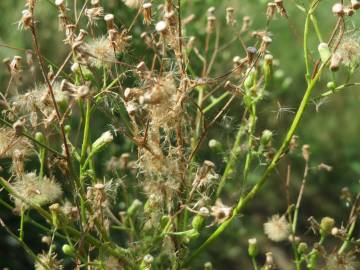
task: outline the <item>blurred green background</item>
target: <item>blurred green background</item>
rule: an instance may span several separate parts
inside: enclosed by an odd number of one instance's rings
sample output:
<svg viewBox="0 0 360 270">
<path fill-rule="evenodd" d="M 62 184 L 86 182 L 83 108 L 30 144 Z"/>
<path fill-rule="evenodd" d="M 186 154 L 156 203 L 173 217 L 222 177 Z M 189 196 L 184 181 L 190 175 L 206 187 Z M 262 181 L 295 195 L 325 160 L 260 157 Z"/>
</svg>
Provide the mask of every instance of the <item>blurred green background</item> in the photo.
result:
<svg viewBox="0 0 360 270">
<path fill-rule="evenodd" d="M 298 132 L 300 148 L 302 144 L 309 144 L 311 148 L 311 170 L 301 210 L 300 230 L 311 243 L 313 235 L 308 229 L 307 217 L 312 216 L 319 220 L 324 216 L 335 217 L 338 226 L 347 221 L 349 208 L 341 198 L 341 190 L 347 186 L 353 193 L 360 192 L 359 178 L 360 174 L 360 87 L 352 87 L 325 100 L 320 104 L 310 104 Z M 285 162 L 282 162 L 264 189 L 245 212 L 207 252 L 199 258 L 195 269 L 200 269 L 203 262 L 210 260 L 217 269 L 250 269 L 249 260 L 246 254 L 248 238 L 257 237 L 263 253 L 270 249 L 281 262 L 280 269 L 289 269 L 290 247 L 288 243 L 274 245 L 265 238 L 262 229 L 262 225 L 270 215 L 286 212 L 286 200 L 284 189 L 287 162 L 291 160 L 292 166 L 292 199 L 295 201 L 304 166 L 300 150 Z M 276 16 L 269 30 L 273 35 L 273 43 L 269 50 L 279 62 L 277 82 L 269 95 L 259 106 L 259 124 L 257 128 L 258 136 L 264 128 L 275 131 L 275 146 L 278 146 L 286 131 L 305 89 L 302 38 L 304 14 L 295 7 L 295 0 L 284 1 L 289 14 L 289 20 Z M 221 45 L 233 38 L 234 31 L 239 30 L 243 16 L 250 16 L 252 20 L 251 30 L 263 30 L 265 23 L 266 1 L 252 0 L 221 1 L 215 0 L 184 1 L 183 17 L 194 13 L 197 17 L 186 29 L 186 35 L 196 35 L 200 41 L 204 39 L 207 7 L 216 6 L 216 15 L 221 24 Z M 31 35 L 25 31 L 18 31 L 17 21 L 20 19 L 25 0 L 0 0 L 0 59 L 24 54 L 23 49 L 31 49 Z M 46 0 L 39 0 L 37 10 L 38 26 L 41 48 L 45 57 L 57 65 L 61 64 L 68 49 L 61 42 L 63 34 L 58 31 L 57 10 Z M 0 228 L 0 268 L 19 269 L 32 269 L 32 263 L 16 242 Z M 206 141 L 212 138 L 223 141 L 226 146 L 230 147 L 234 138 L 235 128 L 240 122 L 242 113 L 241 103 L 237 102 L 232 107 L 227 116 L 214 126 Z M 239 43 L 235 42 L 218 56 L 212 76 L 220 75 L 232 67 L 232 58 L 236 55 L 245 56 Z M 336 19 L 331 13 L 331 7 L 334 1 L 323 1 L 316 13 L 323 35 L 327 39 Z M 136 11 L 126 8 L 120 0 L 102 0 L 106 12 L 114 13 L 120 22 L 129 25 L 128 18 L 135 17 Z M 139 35 L 144 29 L 139 20 L 134 31 L 134 43 L 130 48 L 130 55 L 135 59 L 143 58 Z M 41 251 L 40 232 L 26 224 L 26 241 L 37 253 Z M 217 162 L 219 173 L 224 167 L 221 156 L 210 151 L 204 143 L 200 159 L 209 159 Z M 225 9 L 228 5 L 234 7 L 238 23 L 235 29 L 225 25 Z M 0 206 L 0 217 L 15 229 L 20 219 Z M 236 176 L 226 187 L 226 195 L 222 200 L 230 205 L 235 202 L 237 194 L 230 192 L 236 187 Z M 0 68 L 0 80 L 1 92 L 5 89 L 9 80 L 5 67 Z M 310 41 L 311 59 L 317 59 L 317 41 L 314 32 Z M 357 29 L 360 22 L 360 14 L 355 14 L 348 24 L 348 30 Z M 315 96 L 326 90 L 326 82 L 332 78 L 323 77 L 321 82 L 315 91 Z M 320 172 L 315 168 L 322 162 L 334 167 L 331 172 Z M 26 90 L 33 78 L 25 76 L 22 91 Z M 259 169 L 255 168 L 251 176 L 251 181 L 256 181 Z M 98 31 L 105 33 L 105 25 L 101 20 Z M 335 76 L 340 83 L 344 76 L 341 72 Z M 255 42 L 252 38 L 245 37 L 249 46 Z M 21 49 L 6 48 L 3 44 Z M 279 110 L 279 105 L 290 110 Z M 79 7 L 85 0 L 78 0 Z M 73 2 L 68 0 L 70 8 Z M 240 167 L 244 160 L 239 160 Z M 194 67 L 199 71 L 200 65 Z M 360 36 L 357 30 L 354 35 Z M 212 120 L 209 114 L 207 121 Z M 122 150 L 119 144 L 118 149 Z"/>
</svg>

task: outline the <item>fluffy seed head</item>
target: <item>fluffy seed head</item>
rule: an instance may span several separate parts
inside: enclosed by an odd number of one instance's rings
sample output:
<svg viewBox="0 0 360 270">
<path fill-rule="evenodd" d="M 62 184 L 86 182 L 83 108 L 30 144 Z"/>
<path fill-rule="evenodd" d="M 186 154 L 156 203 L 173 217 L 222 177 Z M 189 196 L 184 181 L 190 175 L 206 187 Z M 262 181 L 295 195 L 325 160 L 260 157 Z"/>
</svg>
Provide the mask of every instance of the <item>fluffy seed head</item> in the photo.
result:
<svg viewBox="0 0 360 270">
<path fill-rule="evenodd" d="M 279 242 L 287 239 L 290 233 L 290 228 L 289 224 L 286 219 L 285 216 L 273 215 L 264 225 L 264 229 L 265 233 L 271 241 Z"/>
<path fill-rule="evenodd" d="M 40 206 L 46 204 L 53 202 L 62 196 L 62 189 L 60 185 L 53 179 L 45 177 L 41 178 L 33 172 L 25 174 L 20 178 L 17 178 L 13 184 L 13 188 L 16 193 L 29 202 Z M 15 203 L 18 208 L 23 207 L 31 207 L 18 198 L 15 198 Z"/>
</svg>

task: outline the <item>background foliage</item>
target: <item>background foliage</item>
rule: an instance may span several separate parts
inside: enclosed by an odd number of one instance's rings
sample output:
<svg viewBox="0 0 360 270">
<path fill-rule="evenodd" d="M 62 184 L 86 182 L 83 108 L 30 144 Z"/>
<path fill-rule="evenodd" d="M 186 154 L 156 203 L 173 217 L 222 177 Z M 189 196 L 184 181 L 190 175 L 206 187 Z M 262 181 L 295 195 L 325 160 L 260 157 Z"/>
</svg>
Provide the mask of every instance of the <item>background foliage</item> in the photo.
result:
<svg viewBox="0 0 360 270">
<path fill-rule="evenodd" d="M 300 144 L 309 144 L 311 148 L 311 167 L 315 168 L 319 163 L 323 162 L 333 167 L 332 172 L 318 172 L 314 169 L 310 174 L 304 197 L 302 208 L 301 230 L 306 232 L 310 225 L 304 217 L 313 216 L 318 219 L 327 215 L 336 219 L 339 225 L 347 220 L 349 208 L 341 198 L 341 190 L 346 186 L 354 192 L 360 192 L 360 142 L 359 138 L 360 130 L 360 89 L 354 87 L 327 99 L 318 109 L 315 103 L 308 108 L 298 133 Z M 285 1 L 290 16 L 288 20 L 278 17 L 273 23 L 271 31 L 276 34 L 273 39 L 272 52 L 279 60 L 280 69 L 278 81 L 270 94 L 272 98 L 261 107 L 259 130 L 268 129 L 277 130 L 276 137 L 282 138 L 297 106 L 305 88 L 303 56 L 302 49 L 302 34 L 304 15 L 295 8 L 294 1 Z M 266 221 L 267 217 L 279 212 L 285 212 L 286 199 L 284 195 L 284 184 L 286 172 L 286 164 L 282 163 L 279 168 L 260 195 L 245 212 L 245 217 L 240 217 L 225 234 L 222 238 L 217 241 L 199 261 L 211 260 L 216 269 L 251 269 L 246 259 L 248 238 L 256 236 L 261 243 L 261 250 L 272 250 L 275 255 L 284 259 L 281 269 L 290 269 L 283 253 L 288 253 L 287 244 L 274 246 L 264 237 L 262 224 Z M 208 7 L 216 5 L 218 15 L 224 17 L 224 9 L 230 5 L 235 8 L 238 21 L 244 16 L 251 16 L 254 30 L 264 24 L 266 1 L 252 0 L 231 1 L 203 0 L 183 1 L 185 16 L 193 13 L 198 16 L 192 26 L 192 34 L 197 33 L 200 38 L 204 38 L 206 21 L 204 15 Z M 28 32 L 17 31 L 17 23 L 25 2 L 18 0 L 1 0 L 0 5 L 0 58 L 10 57 L 23 52 L 2 45 L 6 44 L 16 48 L 31 49 L 31 38 Z M 40 42 L 44 56 L 56 65 L 60 64 L 65 55 L 65 48 L 57 45 L 63 37 L 57 30 L 57 11 L 47 0 L 41 0 L 37 12 L 40 22 L 38 26 L 41 38 Z M 0 268 L 19 269 L 32 269 L 32 264 L 19 245 L 0 229 Z M 219 139 L 230 146 L 237 125 L 241 116 L 241 107 L 235 104 L 224 119 L 213 128 L 207 139 Z M 221 59 L 217 59 L 214 74 L 222 74 L 224 70 L 231 69 L 233 56 L 244 54 L 239 43 L 233 43 L 226 51 Z M 125 7 L 120 0 L 103 0 L 105 8 L 127 25 L 128 18 L 135 16 L 136 12 Z M 325 33 L 329 32 L 336 19 L 330 13 L 332 1 L 325 1 L 318 13 L 321 30 Z M 292 156 L 292 180 L 295 186 L 300 184 L 304 163 L 299 151 Z M 38 231 L 26 224 L 26 241 L 39 253 L 42 247 L 38 245 Z M 102 153 L 103 157 L 133 149 L 119 140 L 108 153 Z M 19 220 L 5 209 L 0 206 L 0 214 L 7 223 L 16 227 Z M 142 47 L 135 44 L 129 51 L 128 57 L 135 59 L 144 58 Z M 210 157 L 223 167 L 221 156 L 206 148 L 201 154 L 205 158 Z M 232 191 L 236 186 L 236 181 L 230 181 L 234 184 L 226 186 L 225 202 L 235 201 Z M 99 129 L 105 125 L 102 121 L 102 116 L 98 115 L 97 119 L 92 122 L 92 129 Z M 221 29 L 223 41 L 231 39 L 232 30 L 225 27 Z M 8 80 L 4 66 L 0 70 L 0 85 L 4 86 Z M 317 54 L 315 39 L 310 47 L 313 55 Z M 360 23 L 360 13 L 355 20 L 354 30 Z M 135 33 L 141 34 L 140 26 L 136 26 Z M 256 171 L 250 177 L 254 182 L 257 176 Z M 25 78 L 28 86 L 34 78 Z M 78 1 L 79 7 L 84 1 Z M 105 29 L 104 23 L 100 22 L 101 26 Z M 279 106 L 288 110 L 279 110 Z M 96 161 L 102 163 L 101 157 Z M 310 232 L 307 237 L 313 237 Z M 277 38 L 281 34 L 281 41 Z"/>
</svg>

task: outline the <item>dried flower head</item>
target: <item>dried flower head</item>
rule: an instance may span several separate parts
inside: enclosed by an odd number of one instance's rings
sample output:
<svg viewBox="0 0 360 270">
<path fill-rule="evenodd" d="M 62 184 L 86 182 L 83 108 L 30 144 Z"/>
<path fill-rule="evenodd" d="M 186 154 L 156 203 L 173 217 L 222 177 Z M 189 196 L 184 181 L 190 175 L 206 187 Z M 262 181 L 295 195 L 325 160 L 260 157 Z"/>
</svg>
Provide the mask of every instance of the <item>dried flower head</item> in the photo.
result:
<svg viewBox="0 0 360 270">
<path fill-rule="evenodd" d="M 88 24 L 91 25 L 96 25 L 98 20 L 102 18 L 101 17 L 105 16 L 104 15 L 104 11 L 103 7 L 97 6 L 99 7 L 94 7 L 87 9 L 85 9 L 84 13 L 86 17 L 87 15 L 88 20 Z"/>
<path fill-rule="evenodd" d="M 27 202 L 38 205 L 42 205 L 47 204 L 53 202 L 62 196 L 62 189 L 60 185 L 53 179 L 46 177 L 41 178 L 33 172 L 22 175 L 24 176 L 16 179 L 16 181 L 12 184 L 15 192 L 22 198 L 26 199 Z M 18 209 L 22 207 L 31 207 L 19 198 L 15 198 L 15 203 Z"/>
<path fill-rule="evenodd" d="M 14 156 L 15 153 L 21 153 L 22 156 L 27 156 L 31 154 L 32 146 L 29 140 L 23 137 L 20 137 L 16 136 L 16 133 L 14 129 L 6 128 L 0 128 L 0 157 L 10 157 Z"/>
<path fill-rule="evenodd" d="M 127 7 L 132 8 L 140 8 L 143 2 L 143 0 L 123 0 L 124 3 Z"/>
<path fill-rule="evenodd" d="M 355 255 L 350 254 L 338 255 L 339 254 L 332 254 L 327 257 L 326 264 L 326 269 L 329 270 L 355 270 L 359 269 L 360 265 L 359 261 L 357 260 Z"/>
<path fill-rule="evenodd" d="M 222 203 L 221 199 L 217 199 L 214 206 L 211 207 L 211 215 L 215 218 L 215 222 L 220 224 L 221 223 L 222 223 L 231 216 L 232 211 L 232 207 L 227 206 Z"/>
<path fill-rule="evenodd" d="M 359 65 L 360 61 L 360 46 L 359 37 L 355 35 L 352 35 L 345 37 L 340 44 L 339 47 L 334 54 L 335 58 L 335 54 L 339 60 L 340 58 L 340 63 L 341 63 L 347 66 L 354 67 Z"/>
<path fill-rule="evenodd" d="M 36 261 L 35 266 L 35 270 L 45 270 L 49 269 L 54 270 L 59 270 L 63 269 L 62 261 L 57 259 L 57 254 L 53 253 L 43 253 L 38 255 L 38 261 Z"/>
<path fill-rule="evenodd" d="M 107 38 L 103 37 L 90 41 L 91 42 L 87 43 L 86 46 L 87 50 L 91 56 L 89 60 L 91 65 L 97 68 L 101 68 L 105 66 L 109 66 L 110 65 L 116 61 L 115 53 L 113 48 L 110 42 Z"/>
<path fill-rule="evenodd" d="M 264 225 L 264 229 L 265 233 L 268 237 L 270 239 L 273 241 L 278 242 L 288 239 L 289 233 L 290 235 L 290 227 L 288 222 L 287 221 L 285 216 L 281 216 L 281 217 L 277 214 L 278 215 L 273 215 Z"/>
</svg>

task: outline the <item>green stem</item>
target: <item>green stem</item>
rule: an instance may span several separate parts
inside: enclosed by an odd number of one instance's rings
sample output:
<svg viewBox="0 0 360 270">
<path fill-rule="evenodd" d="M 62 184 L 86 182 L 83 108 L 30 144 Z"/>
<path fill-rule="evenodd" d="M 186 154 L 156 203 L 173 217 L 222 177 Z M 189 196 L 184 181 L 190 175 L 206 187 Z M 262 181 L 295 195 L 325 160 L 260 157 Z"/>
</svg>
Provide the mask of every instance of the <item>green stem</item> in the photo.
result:
<svg viewBox="0 0 360 270">
<path fill-rule="evenodd" d="M 240 126 L 237 132 L 234 144 L 233 145 L 232 149 L 228 157 L 227 163 L 223 174 L 219 182 L 219 184 L 216 193 L 216 197 L 219 197 L 226 180 L 233 171 L 234 167 L 235 164 L 239 154 L 239 149 L 241 142 L 241 137 L 243 133 L 243 130 L 241 126 Z"/>
<path fill-rule="evenodd" d="M 264 172 L 260 180 L 245 196 L 240 198 L 238 203 L 233 210 L 232 215 L 215 230 L 205 241 L 200 247 L 193 252 L 189 258 L 185 261 L 184 265 L 186 266 L 202 252 L 216 239 L 220 236 L 231 223 L 234 219 L 243 209 L 249 201 L 251 201 L 263 186 L 283 155 L 286 151 L 291 140 L 294 134 L 298 127 L 308 103 L 312 93 L 321 74 L 324 68 L 327 63 L 323 63 L 320 68 L 318 72 L 315 76 L 310 82 L 303 97 L 299 107 L 290 127 L 280 147 L 269 165 Z"/>
<path fill-rule="evenodd" d="M 346 250 L 350 243 L 351 238 L 354 231 L 356 225 L 357 217 L 356 217 L 352 223 L 348 232 L 346 239 L 340 248 L 338 252 L 339 255 L 343 254 L 345 250 Z"/>
<path fill-rule="evenodd" d="M 316 16 L 313 15 L 315 14 L 311 14 L 310 17 L 311 20 L 317 36 L 320 43 L 324 42 L 322 36 L 318 23 Z"/>
<path fill-rule="evenodd" d="M 253 269 L 256 270 L 258 269 L 257 263 L 255 257 L 256 256 L 252 256 L 251 258 Z"/>
<path fill-rule="evenodd" d="M 306 72 L 305 77 L 308 84 L 309 84 L 310 78 L 310 67 L 308 55 L 308 43 L 309 29 L 311 13 L 310 14 L 311 9 L 311 7 L 307 14 L 305 22 L 304 33 L 303 47 L 304 49 L 304 56 Z"/>
<path fill-rule="evenodd" d="M 253 136 L 255 131 L 256 119 L 256 105 L 255 101 L 251 104 L 250 109 L 249 128 L 248 147 L 248 151 L 246 157 L 244 169 L 243 174 L 243 188 L 246 184 L 250 167 L 252 159 L 253 154 L 252 153 Z"/>
<path fill-rule="evenodd" d="M 24 214 L 25 210 L 23 206 L 21 207 L 20 218 L 20 222 L 19 237 L 19 238 L 22 242 L 24 238 Z"/>
<path fill-rule="evenodd" d="M 44 174 L 45 162 L 46 155 L 46 151 L 45 148 L 41 147 L 40 149 L 39 156 L 40 166 L 39 177 L 42 178 L 43 178 Z"/>
<path fill-rule="evenodd" d="M 204 114 L 210 110 L 218 104 L 224 99 L 231 94 L 229 93 L 231 92 L 226 92 L 224 93 L 218 97 L 213 99 L 211 103 L 203 109 L 203 112 Z"/>
<path fill-rule="evenodd" d="M 85 161 L 86 157 L 86 154 L 89 142 L 90 121 L 91 113 L 91 106 L 90 99 L 87 99 L 86 102 L 86 110 L 84 126 L 84 130 L 82 146 L 81 153 L 81 162 L 80 160 L 81 165 L 83 165 Z"/>
<path fill-rule="evenodd" d="M 203 120 L 202 113 L 201 109 L 202 109 L 203 100 L 204 94 L 204 90 L 203 86 L 200 86 L 196 88 L 198 91 L 198 100 L 197 102 L 198 110 L 196 118 L 196 127 L 194 136 L 192 139 L 192 149 L 194 150 L 201 133 L 202 121 Z"/>
</svg>

